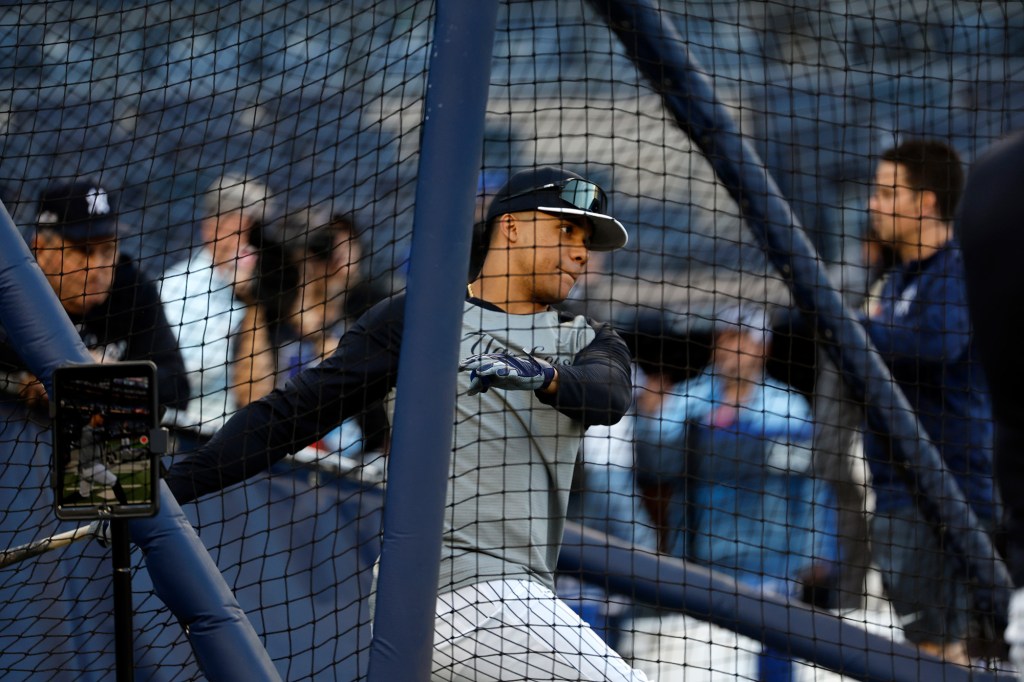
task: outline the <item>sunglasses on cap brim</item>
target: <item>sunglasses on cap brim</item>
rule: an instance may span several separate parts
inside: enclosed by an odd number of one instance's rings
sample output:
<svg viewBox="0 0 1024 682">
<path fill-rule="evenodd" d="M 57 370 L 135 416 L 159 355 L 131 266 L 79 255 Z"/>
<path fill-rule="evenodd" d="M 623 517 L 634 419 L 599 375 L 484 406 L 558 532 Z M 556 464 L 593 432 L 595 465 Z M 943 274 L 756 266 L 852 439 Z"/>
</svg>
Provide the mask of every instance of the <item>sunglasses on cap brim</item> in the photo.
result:
<svg viewBox="0 0 1024 682">
<path fill-rule="evenodd" d="M 597 185 L 585 180 L 571 179 L 561 183 L 551 183 L 537 187 L 506 197 L 505 201 L 537 193 L 552 192 L 556 191 L 559 199 L 582 211 L 590 213 L 605 214 L 607 207 L 607 198 L 603 190 Z"/>
</svg>

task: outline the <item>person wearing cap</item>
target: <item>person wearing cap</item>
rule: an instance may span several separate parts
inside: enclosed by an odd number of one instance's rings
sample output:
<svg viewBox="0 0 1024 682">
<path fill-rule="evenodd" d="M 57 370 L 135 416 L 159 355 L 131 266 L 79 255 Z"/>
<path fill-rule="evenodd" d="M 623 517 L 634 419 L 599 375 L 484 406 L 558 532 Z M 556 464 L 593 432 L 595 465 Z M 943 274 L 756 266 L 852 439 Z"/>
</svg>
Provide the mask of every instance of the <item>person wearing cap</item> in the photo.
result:
<svg viewBox="0 0 1024 682">
<path fill-rule="evenodd" d="M 179 451 L 193 449 L 210 438 L 238 407 L 230 387 L 230 368 L 232 360 L 232 341 L 237 335 L 254 290 L 256 251 L 250 240 L 255 228 L 267 219 L 269 208 L 268 189 L 263 184 L 236 173 L 226 173 L 211 183 L 202 199 L 202 218 L 199 225 L 199 242 L 186 258 L 169 266 L 160 282 L 160 296 L 185 360 L 190 396 L 186 409 L 170 411 L 165 420 Z"/>
<path fill-rule="evenodd" d="M 251 300 L 239 329 L 235 345 L 230 384 L 237 405 L 244 406 L 283 385 L 296 373 L 306 366 L 320 362 L 336 348 L 338 340 L 328 322 L 334 315 L 334 301 L 328 300 L 326 271 L 332 248 L 329 232 L 329 217 L 316 208 L 304 207 L 284 213 L 261 227 Z"/>
<path fill-rule="evenodd" d="M 360 270 L 362 250 L 353 220 L 345 215 L 330 215 L 316 206 L 283 212 L 262 228 L 255 270 L 255 286 L 235 346 L 235 363 L 232 369 L 232 390 L 240 407 L 284 384 L 298 371 L 319 362 L 332 353 L 345 329 L 382 296 L 363 279 Z"/>
<path fill-rule="evenodd" d="M 159 399 L 161 406 L 171 408 L 184 406 L 189 396 L 182 357 L 163 311 L 155 284 L 141 273 L 133 261 L 119 252 L 117 240 L 118 224 L 114 199 L 97 181 L 87 179 L 49 186 L 39 198 L 34 229 L 29 237 L 30 246 L 40 268 L 78 330 L 85 345 L 97 362 L 152 360 L 158 367 Z M 44 408 L 48 402 L 44 388 L 25 368 L 16 349 L 0 342 L 0 371 L 6 371 L 7 393 L 16 393 L 29 408 Z"/>
<path fill-rule="evenodd" d="M 617 423 L 631 404 L 630 352 L 613 328 L 556 310 L 585 269 L 591 249 L 618 249 L 627 243 L 626 229 L 608 214 L 604 190 L 579 175 L 549 166 L 516 172 L 495 195 L 477 237 L 476 262 L 464 305 L 461 340 L 457 403 L 442 547 L 433 667 L 434 680 L 471 679 L 646 680 L 642 672 L 633 670 L 554 593 L 554 575 L 577 453 L 587 426 Z M 396 387 L 406 296 L 401 292 L 373 307 L 342 337 L 333 356 L 298 374 L 284 387 L 238 411 L 205 447 L 173 465 L 165 478 L 170 489 L 181 503 L 213 492 L 263 470 L 285 455 L 313 442 L 370 403 L 389 398 Z"/>
<path fill-rule="evenodd" d="M 813 477 L 811 444 L 815 427 L 809 403 L 798 391 L 765 373 L 772 335 L 768 312 L 761 306 L 740 303 L 717 314 L 713 322 L 711 360 L 699 375 L 669 388 L 658 401 L 640 399 L 636 428 L 638 478 L 644 491 L 659 491 L 647 500 L 658 526 L 661 550 L 674 557 L 694 561 L 734 577 L 740 582 L 788 597 L 797 597 L 811 572 L 829 568 L 836 558 L 835 513 L 828 484 Z M 791 680 L 794 674 L 791 661 L 768 649 L 760 656 L 758 680 Z"/>
</svg>

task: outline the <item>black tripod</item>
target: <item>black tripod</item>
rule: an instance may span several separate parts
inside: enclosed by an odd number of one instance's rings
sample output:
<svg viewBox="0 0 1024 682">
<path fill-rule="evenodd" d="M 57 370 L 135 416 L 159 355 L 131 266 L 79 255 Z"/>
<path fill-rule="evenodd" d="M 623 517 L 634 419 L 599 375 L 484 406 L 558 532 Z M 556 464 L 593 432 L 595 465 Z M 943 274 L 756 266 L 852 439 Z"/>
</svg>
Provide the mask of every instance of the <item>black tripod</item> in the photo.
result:
<svg viewBox="0 0 1024 682">
<path fill-rule="evenodd" d="M 114 607 L 116 678 L 117 682 L 133 682 L 134 676 L 133 599 L 131 581 L 131 556 L 128 523 L 126 519 L 111 519 L 110 523 L 113 572 L 113 597 Z"/>
</svg>

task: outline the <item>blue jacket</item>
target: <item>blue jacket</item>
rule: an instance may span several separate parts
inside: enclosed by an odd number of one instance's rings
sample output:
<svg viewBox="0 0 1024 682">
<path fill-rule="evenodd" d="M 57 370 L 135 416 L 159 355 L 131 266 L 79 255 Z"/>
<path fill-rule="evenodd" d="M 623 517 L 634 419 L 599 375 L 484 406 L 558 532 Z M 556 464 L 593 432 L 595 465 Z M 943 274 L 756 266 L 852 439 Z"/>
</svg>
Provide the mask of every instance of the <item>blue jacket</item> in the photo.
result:
<svg viewBox="0 0 1024 682">
<path fill-rule="evenodd" d="M 900 266 L 889 275 L 877 302 L 864 321 L 868 335 L 879 350 L 917 415 L 926 433 L 957 480 L 967 500 L 981 520 L 990 521 L 995 517 L 996 499 L 993 476 L 991 406 L 982 368 L 973 351 L 961 253 L 955 239 L 926 259 Z M 892 463 L 888 440 L 869 429 L 865 429 L 865 453 L 871 470 L 877 510 L 887 511 L 913 502 L 906 483 Z"/>
<path fill-rule="evenodd" d="M 814 429 L 809 405 L 799 393 L 767 377 L 728 425 L 712 425 L 712 416 L 721 404 L 719 383 L 709 368 L 703 374 L 674 388 L 666 398 L 660 413 L 637 418 L 638 473 L 648 482 L 668 483 L 671 491 L 667 520 L 671 533 L 667 549 L 675 556 L 692 559 L 749 582 L 770 582 L 780 590 L 814 562 L 836 560 L 835 510 L 829 486 L 813 477 L 810 445 Z"/>
</svg>

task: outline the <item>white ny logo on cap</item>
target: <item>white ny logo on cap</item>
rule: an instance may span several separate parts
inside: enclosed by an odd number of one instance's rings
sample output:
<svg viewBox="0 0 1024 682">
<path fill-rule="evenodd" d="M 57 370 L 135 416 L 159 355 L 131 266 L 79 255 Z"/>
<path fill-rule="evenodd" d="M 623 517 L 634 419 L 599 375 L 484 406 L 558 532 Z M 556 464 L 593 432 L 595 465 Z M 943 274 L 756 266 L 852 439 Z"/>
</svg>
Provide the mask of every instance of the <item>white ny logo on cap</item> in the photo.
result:
<svg viewBox="0 0 1024 682">
<path fill-rule="evenodd" d="M 111 209 L 108 198 L 107 192 L 101 188 L 93 187 L 86 193 L 85 197 L 88 207 L 88 211 L 90 215 L 105 215 L 110 213 Z"/>
</svg>

